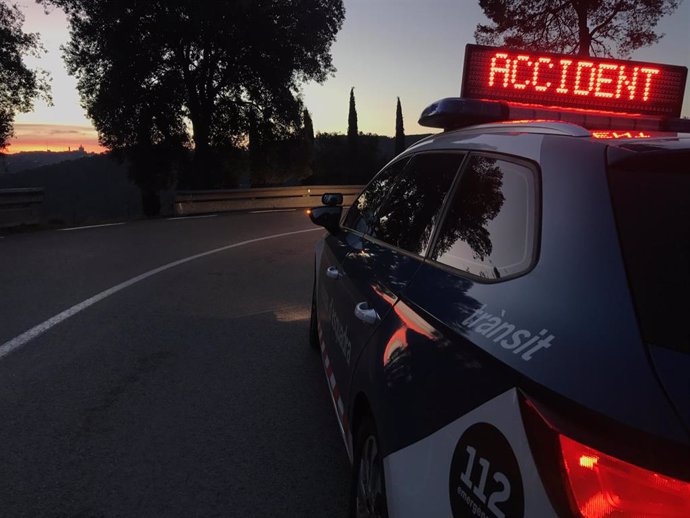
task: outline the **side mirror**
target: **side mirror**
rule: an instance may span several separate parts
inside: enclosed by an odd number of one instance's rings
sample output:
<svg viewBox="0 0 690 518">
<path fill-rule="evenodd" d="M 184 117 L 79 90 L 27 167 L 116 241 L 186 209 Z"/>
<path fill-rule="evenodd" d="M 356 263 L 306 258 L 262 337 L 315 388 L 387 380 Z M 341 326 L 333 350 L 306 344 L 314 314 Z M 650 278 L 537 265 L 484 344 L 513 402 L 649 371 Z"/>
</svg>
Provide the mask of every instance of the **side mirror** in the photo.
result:
<svg viewBox="0 0 690 518">
<path fill-rule="evenodd" d="M 326 193 L 322 195 L 322 203 L 324 206 L 333 207 L 340 205 L 342 205 L 343 201 L 343 195 L 340 193 Z"/>
<path fill-rule="evenodd" d="M 340 231 L 340 221 L 342 214 L 342 206 L 323 206 L 310 209 L 308 213 L 312 222 L 317 225 L 324 227 L 329 233 L 334 234 Z"/>
</svg>

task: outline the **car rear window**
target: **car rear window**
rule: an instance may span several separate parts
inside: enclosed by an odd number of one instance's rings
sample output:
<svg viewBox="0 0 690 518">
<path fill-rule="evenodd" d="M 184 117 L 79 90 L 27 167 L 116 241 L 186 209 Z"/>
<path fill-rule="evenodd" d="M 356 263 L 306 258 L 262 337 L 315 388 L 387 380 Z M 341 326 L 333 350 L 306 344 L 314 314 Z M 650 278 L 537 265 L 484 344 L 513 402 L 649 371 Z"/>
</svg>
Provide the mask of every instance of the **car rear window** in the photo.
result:
<svg viewBox="0 0 690 518">
<path fill-rule="evenodd" d="M 526 165 L 490 156 L 475 155 L 470 158 L 462 173 L 459 184 L 450 202 L 449 209 L 430 258 L 438 262 L 482 279 L 495 281 L 520 275 L 530 268 L 535 256 L 537 208 L 536 173 Z"/>
<path fill-rule="evenodd" d="M 690 149 L 680 153 L 664 153 L 642 154 L 609 168 L 609 179 L 621 246 L 643 339 L 648 343 L 668 347 L 690 353 L 690 326 L 688 322 L 690 313 Z"/>
</svg>

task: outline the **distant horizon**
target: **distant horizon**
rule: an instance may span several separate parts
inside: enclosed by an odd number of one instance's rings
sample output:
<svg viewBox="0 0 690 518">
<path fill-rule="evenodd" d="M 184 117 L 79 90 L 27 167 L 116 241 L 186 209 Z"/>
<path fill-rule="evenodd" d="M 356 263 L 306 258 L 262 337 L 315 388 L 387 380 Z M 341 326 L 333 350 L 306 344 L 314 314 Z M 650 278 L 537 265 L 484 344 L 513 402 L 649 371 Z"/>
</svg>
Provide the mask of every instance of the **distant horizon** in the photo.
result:
<svg viewBox="0 0 690 518">
<path fill-rule="evenodd" d="M 21 152 L 38 151 L 66 151 L 70 148 L 74 150 L 82 146 L 86 152 L 100 153 L 108 150 L 99 144 L 97 132 L 92 126 L 84 125 L 68 125 L 52 124 L 16 123 L 14 127 L 15 135 L 10 141 L 8 147 L 1 151 L 6 154 L 16 154 Z"/>
<path fill-rule="evenodd" d="M 16 155 L 22 153 L 42 152 L 59 153 L 76 152 L 82 145 L 86 154 L 103 154 L 111 151 L 97 143 L 93 144 L 87 138 L 83 141 L 90 142 L 87 144 L 83 143 L 76 145 L 68 144 L 64 144 L 60 141 L 56 142 L 53 147 L 36 144 L 30 144 L 18 145 L 11 143 L 5 150 L 0 151 L 0 155 Z M 21 126 L 34 128 L 41 127 L 49 131 L 64 132 L 75 128 L 92 131 L 92 128 L 85 126 L 66 126 L 54 125 L 26 124 Z M 405 137 L 410 138 L 428 135 L 439 131 L 433 128 L 421 128 L 427 131 L 415 133 L 407 133 Z M 318 139 L 321 134 L 335 134 L 347 138 L 346 133 L 340 132 L 319 132 L 314 136 Z M 381 138 L 394 139 L 395 137 L 391 135 L 384 135 L 360 132 L 363 135 L 374 135 Z"/>
<path fill-rule="evenodd" d="M 68 147 L 68 149 L 23 149 L 19 151 L 9 152 L 6 151 L 0 154 L 0 156 L 14 156 L 23 154 L 42 153 L 60 154 L 65 153 L 79 153 L 79 147 L 72 149 Z M 102 152 L 90 152 L 84 148 L 83 153 L 86 155 L 97 155 L 109 153 L 108 149 Z"/>
</svg>

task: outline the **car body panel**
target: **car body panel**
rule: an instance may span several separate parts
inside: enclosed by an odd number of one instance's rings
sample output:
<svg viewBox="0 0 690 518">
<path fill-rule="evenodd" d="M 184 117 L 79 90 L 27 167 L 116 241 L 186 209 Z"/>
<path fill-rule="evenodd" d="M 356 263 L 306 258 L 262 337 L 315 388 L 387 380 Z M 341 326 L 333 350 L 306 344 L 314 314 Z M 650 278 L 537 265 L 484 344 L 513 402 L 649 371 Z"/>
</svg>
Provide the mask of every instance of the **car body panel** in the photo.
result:
<svg viewBox="0 0 690 518">
<path fill-rule="evenodd" d="M 388 248 L 346 229 L 335 235 L 330 235 L 325 238 L 321 256 L 319 275 L 321 288 L 317 296 L 317 312 L 325 343 L 337 345 L 337 349 L 328 352 L 340 394 L 345 405 L 349 405 L 350 383 L 354 365 L 368 340 L 396 302 L 399 294 L 409 282 L 422 263 L 420 259 L 405 253 Z M 355 316 L 355 306 L 364 302 L 379 315 L 379 322 L 366 323 Z M 331 278 L 325 273 L 328 268 L 336 268 L 340 275 L 337 279 Z"/>
<path fill-rule="evenodd" d="M 476 457 L 486 459 L 490 471 L 484 492 L 487 504 L 501 491 L 504 495 L 495 499 L 495 507 L 506 516 L 519 516 L 549 518 L 557 516 L 541 482 L 522 423 L 517 391 L 512 389 L 479 406 L 420 441 L 388 456 L 384 459 L 389 514 L 398 518 L 429 516 L 468 516 L 498 516 L 485 507 L 477 495 L 481 474 L 476 463 L 470 472 L 465 471 L 469 457 L 464 448 L 468 446 L 476 451 Z M 501 435 L 507 444 L 506 450 L 497 447 L 496 442 L 501 442 Z M 501 484 L 496 474 L 504 474 L 506 483 Z M 514 467 L 519 458 L 519 468 Z"/>
<path fill-rule="evenodd" d="M 651 357 L 660 380 L 674 407 L 688 430 L 690 430 L 690 354 L 665 348 L 650 345 L 649 348 Z"/>
</svg>

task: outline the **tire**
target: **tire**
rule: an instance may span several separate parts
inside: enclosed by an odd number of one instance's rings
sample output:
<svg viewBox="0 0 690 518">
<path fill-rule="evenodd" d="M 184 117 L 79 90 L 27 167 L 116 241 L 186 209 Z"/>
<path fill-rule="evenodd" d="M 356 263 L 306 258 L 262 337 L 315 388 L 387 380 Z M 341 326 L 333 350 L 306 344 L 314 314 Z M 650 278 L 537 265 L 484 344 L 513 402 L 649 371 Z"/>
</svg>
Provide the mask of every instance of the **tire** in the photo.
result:
<svg viewBox="0 0 690 518">
<path fill-rule="evenodd" d="M 312 296 L 311 311 L 310 321 L 309 336 L 309 344 L 312 349 L 316 350 L 320 350 L 320 342 L 318 332 L 317 307 L 316 309 L 316 295 L 315 282 Z"/>
<path fill-rule="evenodd" d="M 350 503 L 350 518 L 388 518 L 385 482 L 380 444 L 372 417 L 366 416 L 361 422 L 356 432 L 356 438 L 354 446 L 354 457 L 351 482 Z"/>
</svg>

